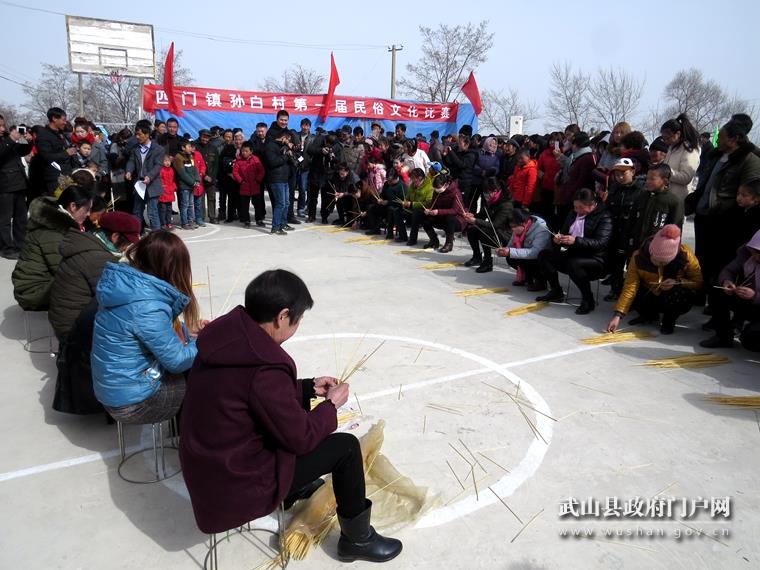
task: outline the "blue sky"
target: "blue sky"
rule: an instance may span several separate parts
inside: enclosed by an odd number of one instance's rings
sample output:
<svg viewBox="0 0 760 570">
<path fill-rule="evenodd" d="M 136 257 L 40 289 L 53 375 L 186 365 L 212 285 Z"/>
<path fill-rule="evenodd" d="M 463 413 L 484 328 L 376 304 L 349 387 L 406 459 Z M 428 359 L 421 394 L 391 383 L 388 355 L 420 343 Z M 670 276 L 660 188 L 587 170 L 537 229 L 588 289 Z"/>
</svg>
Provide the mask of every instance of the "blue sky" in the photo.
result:
<svg viewBox="0 0 760 570">
<path fill-rule="evenodd" d="M 731 92 L 760 105 L 760 63 L 757 36 L 760 19 L 760 2 L 747 0 L 719 3 L 696 0 L 620 2 L 470 2 L 442 0 L 424 3 L 334 2 L 148 2 L 140 0 L 120 2 L 82 0 L 75 3 L 29 0 L 29 7 L 84 16 L 148 23 L 154 25 L 157 50 L 174 41 L 199 86 L 256 90 L 263 77 L 276 75 L 295 62 L 329 75 L 329 49 L 282 47 L 273 48 L 213 41 L 174 31 L 333 46 L 341 79 L 338 94 L 389 97 L 390 55 L 385 48 L 354 50 L 340 49 L 347 44 L 405 45 L 397 57 L 401 74 L 405 64 L 421 57 L 418 25 L 454 24 L 487 19 L 496 38 L 488 61 L 475 73 L 481 89 L 518 89 L 522 97 L 544 104 L 549 86 L 548 69 L 552 62 L 567 60 L 588 71 L 607 66 L 621 66 L 647 80 L 640 112 L 657 106 L 665 83 L 680 69 L 696 66 Z M 22 82 L 37 78 L 41 63 L 67 64 L 65 20 L 61 15 L 32 11 L 0 3 L 2 22 L 0 74 Z M 18 105 L 24 100 L 20 87 L 0 78 L 0 100 Z"/>
</svg>

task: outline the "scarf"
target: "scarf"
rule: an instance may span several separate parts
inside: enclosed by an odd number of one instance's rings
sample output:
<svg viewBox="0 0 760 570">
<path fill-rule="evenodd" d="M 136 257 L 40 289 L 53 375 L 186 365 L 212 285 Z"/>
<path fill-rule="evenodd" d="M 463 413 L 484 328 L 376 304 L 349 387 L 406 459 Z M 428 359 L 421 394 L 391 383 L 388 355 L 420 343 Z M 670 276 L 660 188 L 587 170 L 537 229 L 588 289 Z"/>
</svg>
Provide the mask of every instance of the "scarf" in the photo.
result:
<svg viewBox="0 0 760 570">
<path fill-rule="evenodd" d="M 524 242 L 527 236 L 529 230 L 534 223 L 534 219 L 530 218 L 524 225 L 524 229 L 521 235 L 517 235 L 513 234 L 513 243 L 512 241 L 513 248 L 519 249 L 523 247 Z M 525 274 L 524 269 L 522 265 L 518 265 L 516 276 L 516 281 L 525 281 Z"/>
<path fill-rule="evenodd" d="M 578 215 L 573 223 L 570 227 L 569 231 L 571 236 L 578 237 L 583 237 L 585 228 L 585 215 L 583 216 Z"/>
<path fill-rule="evenodd" d="M 497 191 L 492 193 L 486 203 L 490 206 L 492 206 L 498 202 L 501 197 L 502 193 L 501 189 Z"/>
</svg>

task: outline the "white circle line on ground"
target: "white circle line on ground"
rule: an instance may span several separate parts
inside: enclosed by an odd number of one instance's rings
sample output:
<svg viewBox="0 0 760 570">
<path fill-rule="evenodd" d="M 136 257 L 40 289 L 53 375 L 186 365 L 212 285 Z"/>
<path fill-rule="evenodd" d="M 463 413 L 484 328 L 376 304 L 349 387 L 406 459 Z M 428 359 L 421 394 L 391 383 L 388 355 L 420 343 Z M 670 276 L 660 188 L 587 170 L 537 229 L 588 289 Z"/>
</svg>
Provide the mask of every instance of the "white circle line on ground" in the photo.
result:
<svg viewBox="0 0 760 570">
<path fill-rule="evenodd" d="M 481 364 L 484 368 L 484 372 L 491 371 L 500 375 L 516 386 L 518 385 L 525 396 L 537 410 L 548 416 L 552 414 L 547 403 L 533 387 L 517 375 L 499 364 L 478 355 L 440 343 L 400 336 L 377 334 L 339 333 L 335 334 L 319 334 L 293 338 L 289 342 L 293 343 L 342 338 L 361 338 L 410 343 L 451 353 Z M 526 454 L 515 468 L 489 487 L 501 497 L 507 497 L 514 493 L 522 484 L 536 473 L 545 456 L 552 438 L 553 427 L 551 421 L 546 416 L 536 413 L 534 424 L 547 443 L 534 437 Z M 416 524 L 414 528 L 427 528 L 444 524 L 497 502 L 499 500 L 491 493 L 479 493 L 468 496 L 450 505 L 437 508 L 423 516 Z M 426 381 L 404 385 L 406 391 L 427 386 L 436 383 L 446 382 L 461 378 L 463 374 L 454 374 L 434 382 Z M 381 391 L 363 396 L 364 400 L 397 393 L 397 389 Z M 465 375 L 473 375 L 472 371 Z"/>
<path fill-rule="evenodd" d="M 221 227 L 217 227 L 213 228 L 207 233 L 199 235 L 193 235 L 185 240 L 186 241 L 199 239 L 200 240 L 204 239 L 221 231 Z"/>
</svg>

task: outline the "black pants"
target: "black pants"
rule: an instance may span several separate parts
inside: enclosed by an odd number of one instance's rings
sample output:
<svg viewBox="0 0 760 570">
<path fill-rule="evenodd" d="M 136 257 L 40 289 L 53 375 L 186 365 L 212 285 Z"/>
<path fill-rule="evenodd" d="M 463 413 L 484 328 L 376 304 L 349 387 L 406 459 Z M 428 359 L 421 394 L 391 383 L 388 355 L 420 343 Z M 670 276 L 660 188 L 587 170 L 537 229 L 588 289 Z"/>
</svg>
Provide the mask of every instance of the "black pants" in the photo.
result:
<svg viewBox="0 0 760 570">
<path fill-rule="evenodd" d="M 696 295 L 694 291 L 685 288 L 681 286 L 676 286 L 671 289 L 660 293 L 659 295 L 655 295 L 649 290 L 640 289 L 632 305 L 632 309 L 636 311 L 641 315 L 655 318 L 661 314 L 667 319 L 670 318 L 674 322 L 677 317 L 687 313 L 694 304 Z"/>
<path fill-rule="evenodd" d="M 325 183 L 325 176 L 321 173 L 311 171 L 309 175 L 308 183 L 307 202 L 307 214 L 309 218 L 316 218 L 317 207 L 317 203 L 322 193 L 322 188 Z M 325 205 L 324 198 L 322 199 L 322 204 Z M 329 195 L 328 198 L 332 198 Z"/>
<path fill-rule="evenodd" d="M 25 239 L 27 220 L 27 211 L 25 198 L 23 190 L 15 192 L 0 192 L 0 251 L 5 252 L 10 252 L 21 249 Z"/>
<path fill-rule="evenodd" d="M 365 510 L 365 482 L 361 451 L 358 439 L 354 435 L 346 433 L 334 433 L 329 435 L 312 451 L 296 458 L 294 477 L 289 494 L 295 493 L 322 475 L 331 473 L 333 478 L 333 487 L 337 504 L 337 512 L 342 517 L 353 518 Z"/>
<path fill-rule="evenodd" d="M 467 231 L 467 238 L 473 252 L 473 257 L 481 257 L 486 260 L 492 260 L 491 248 L 498 246 L 498 241 L 494 235 L 492 230 L 488 229 L 483 229 L 476 225 L 471 225 Z"/>
<path fill-rule="evenodd" d="M 626 262 L 631 258 L 628 252 L 616 249 L 609 253 L 608 266 L 608 270 L 610 274 L 610 284 L 612 293 L 619 294 L 623 288 Z"/>
<path fill-rule="evenodd" d="M 572 208 L 573 207 L 569 204 L 565 205 L 555 205 L 553 210 L 553 214 L 550 219 L 549 222 L 550 229 L 556 233 L 561 230 L 567 216 Z"/>
<path fill-rule="evenodd" d="M 216 214 L 217 210 L 216 201 L 216 187 L 214 183 L 208 183 L 204 182 L 204 192 L 206 200 L 206 207 L 207 221 L 215 219 Z"/>
<path fill-rule="evenodd" d="M 421 221 L 423 227 L 428 234 L 434 230 L 432 228 L 443 229 L 447 237 L 453 238 L 453 234 L 460 229 L 459 221 L 455 216 L 449 215 L 427 216 L 423 212 L 421 216 L 422 220 Z"/>
<path fill-rule="evenodd" d="M 525 280 L 528 283 L 533 283 L 538 280 L 543 280 L 538 261 L 537 259 L 517 259 L 507 258 L 507 262 L 509 266 L 516 270 L 522 268 Z"/>
<path fill-rule="evenodd" d="M 389 207 L 376 203 L 370 205 L 367 210 L 368 225 L 371 230 L 379 230 L 381 221 L 386 219 Z"/>
<path fill-rule="evenodd" d="M 568 274 L 573 282 L 582 294 L 584 300 L 594 301 L 590 282 L 603 276 L 605 269 L 603 263 L 595 259 L 584 257 L 572 257 L 558 248 L 544 250 L 539 253 L 538 260 L 542 275 L 547 281 L 551 289 L 562 289 L 559 281 L 558 272 Z"/>
<path fill-rule="evenodd" d="M 408 240 L 406 226 L 407 222 L 411 220 L 412 212 L 406 210 L 401 207 L 393 207 L 395 208 L 390 208 L 386 219 L 388 224 L 389 229 L 395 226 L 398 239 Z"/>
<path fill-rule="evenodd" d="M 240 198 L 239 197 L 239 187 L 234 183 L 226 182 L 219 187 L 219 221 L 231 221 L 237 217 Z"/>
<path fill-rule="evenodd" d="M 260 192 L 259 194 L 252 196 L 248 196 L 240 195 L 239 200 L 239 209 L 238 207 L 239 218 L 242 223 L 250 223 L 250 205 L 252 204 L 254 208 L 254 217 L 257 222 L 263 220 L 265 216 L 265 210 L 264 195 Z"/>
<path fill-rule="evenodd" d="M 735 294 L 727 295 L 721 290 L 713 290 L 717 292 L 710 295 L 710 305 L 713 309 L 712 318 L 717 336 L 724 338 L 733 338 L 733 330 L 736 323 L 742 329 L 740 340 L 745 348 L 752 351 L 760 351 L 760 307 L 752 302 L 738 298 Z"/>
</svg>

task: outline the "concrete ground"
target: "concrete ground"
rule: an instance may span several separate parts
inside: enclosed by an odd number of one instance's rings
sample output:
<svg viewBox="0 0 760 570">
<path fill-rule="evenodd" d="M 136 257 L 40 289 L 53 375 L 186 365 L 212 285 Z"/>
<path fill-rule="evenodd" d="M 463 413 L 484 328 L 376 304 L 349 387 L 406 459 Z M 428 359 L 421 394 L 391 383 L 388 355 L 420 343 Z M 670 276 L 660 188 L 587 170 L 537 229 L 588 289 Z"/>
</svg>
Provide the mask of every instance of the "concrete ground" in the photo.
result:
<svg viewBox="0 0 760 570">
<path fill-rule="evenodd" d="M 385 341 L 381 349 L 351 380 L 353 409 L 363 408 L 357 432 L 378 419 L 386 420 L 384 453 L 400 471 L 428 488 L 438 501 L 420 522 L 394 533 L 405 542 L 403 554 L 385 568 L 609 569 L 760 568 L 760 453 L 760 426 L 756 412 L 721 409 L 702 400 L 705 393 L 756 394 L 760 385 L 757 357 L 741 349 L 715 351 L 731 359 L 726 365 L 694 370 L 662 370 L 640 366 L 648 359 L 694 353 L 704 318 L 697 309 L 685 317 L 673 337 L 661 337 L 655 327 L 652 338 L 605 345 L 589 345 L 579 342 L 602 331 L 612 311 L 609 302 L 587 317 L 577 317 L 565 303 L 518 316 L 505 317 L 505 311 L 533 302 L 533 295 L 511 284 L 514 274 L 500 263 L 493 273 L 479 275 L 461 265 L 429 271 L 426 263 L 466 261 L 470 250 L 463 239 L 448 256 L 428 251 L 401 255 L 404 245 L 356 241 L 362 234 L 301 225 L 285 238 L 232 226 L 213 226 L 193 232 L 179 232 L 190 248 L 200 304 L 207 317 L 240 304 L 246 283 L 265 268 L 292 269 L 306 281 L 316 302 L 295 338 L 286 345 L 303 375 L 334 374 L 345 366 L 352 353 L 363 354 Z M 197 530 L 181 476 L 153 485 L 128 484 L 117 477 L 116 429 L 101 418 L 64 415 L 50 410 L 57 370 L 42 341 L 35 344 L 42 354 L 25 353 L 23 314 L 13 300 L 10 279 L 13 262 L 0 260 L 2 322 L 0 356 L 5 368 L 2 395 L 0 475 L 1 568 L 199 568 L 205 553 L 203 535 Z M 563 500 L 652 498 L 658 495 L 687 499 L 731 497 L 731 518 L 702 516 L 687 520 L 589 517 L 577 520 L 559 515 Z M 252 568 L 265 560 L 255 543 L 236 538 L 221 553 L 222 568 Z M 342 568 L 333 557 L 337 536 L 335 532 L 303 562 L 291 562 L 293 568 Z M 456 296 L 456 291 L 507 285 L 509 292 L 467 297 Z M 133 427 L 127 434 L 129 446 L 147 440 L 149 434 Z M 507 394 L 518 392 L 530 404 L 521 411 Z M 36 336 L 45 332 L 44 320 L 32 321 Z M 666 536 L 636 536 L 637 532 L 661 532 Z M 474 465 L 472 470 L 453 445 Z"/>
</svg>

